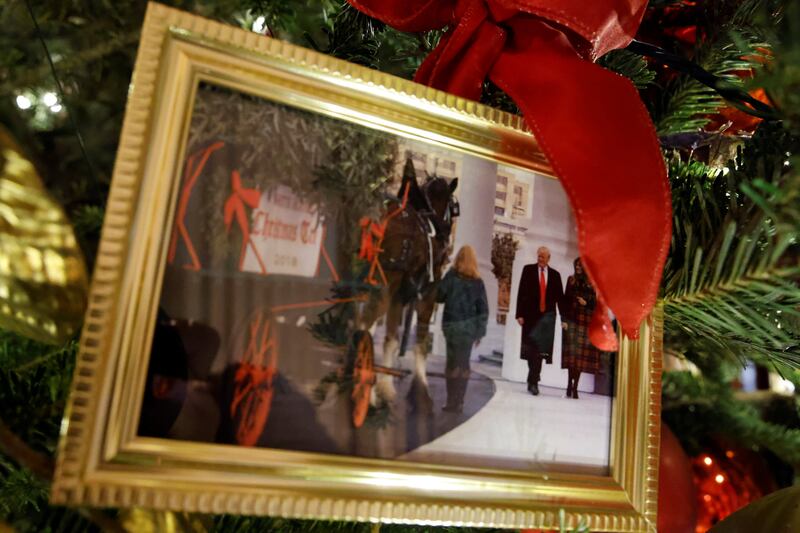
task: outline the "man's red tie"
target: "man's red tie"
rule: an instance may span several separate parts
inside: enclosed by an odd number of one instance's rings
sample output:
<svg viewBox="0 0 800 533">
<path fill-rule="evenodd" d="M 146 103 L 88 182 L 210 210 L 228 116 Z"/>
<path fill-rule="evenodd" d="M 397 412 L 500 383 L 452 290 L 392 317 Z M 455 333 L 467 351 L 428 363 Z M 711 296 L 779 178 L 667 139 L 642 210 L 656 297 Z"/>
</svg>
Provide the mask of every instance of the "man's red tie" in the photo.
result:
<svg viewBox="0 0 800 533">
<path fill-rule="evenodd" d="M 544 273 L 544 269 L 540 267 L 539 269 L 540 271 L 539 287 L 540 289 L 540 297 L 539 308 L 542 313 L 545 311 L 546 303 L 545 305 L 546 289 L 546 283 Z"/>
</svg>

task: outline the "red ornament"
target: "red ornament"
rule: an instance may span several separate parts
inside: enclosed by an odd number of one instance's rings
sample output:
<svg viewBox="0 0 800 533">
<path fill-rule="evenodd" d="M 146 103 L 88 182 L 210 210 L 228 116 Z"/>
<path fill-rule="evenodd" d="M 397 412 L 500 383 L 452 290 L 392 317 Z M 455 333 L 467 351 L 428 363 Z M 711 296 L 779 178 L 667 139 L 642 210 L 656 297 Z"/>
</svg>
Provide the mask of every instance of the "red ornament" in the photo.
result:
<svg viewBox="0 0 800 533">
<path fill-rule="evenodd" d="M 694 457 L 692 461 L 695 485 L 697 486 L 699 510 L 695 532 L 704 533 L 715 524 L 742 507 L 777 489 L 776 483 L 769 473 L 769 469 L 762 457 L 754 451 L 742 448 L 717 444 L 707 452 Z"/>
<path fill-rule="evenodd" d="M 423 62 L 415 75 L 415 81 L 476 101 L 487 77 L 514 99 L 564 187 L 572 205 L 578 228 L 580 256 L 602 304 L 597 306 L 589 338 L 604 338 L 597 328 L 611 329 L 610 319 L 602 313 L 606 304 L 614 313 L 624 333 L 636 339 L 641 321 L 650 313 L 656 299 L 671 234 L 671 195 L 657 135 L 637 91 L 630 81 L 592 63 L 609 50 L 627 47 L 635 34 L 647 6 L 647 0 L 363 0 L 348 0 L 355 8 L 402 31 L 416 32 L 448 27 L 435 50 Z"/>
<path fill-rule="evenodd" d="M 713 116 L 711 122 L 706 126 L 705 131 L 721 131 L 728 135 L 752 134 L 762 119 L 732 106 L 726 106 Z M 755 49 L 755 54 L 742 57 L 743 60 L 766 65 L 771 59 L 773 54 L 770 50 L 759 47 Z M 763 88 L 756 88 L 749 92 L 750 96 L 767 105 L 773 105 Z M 755 74 L 754 69 L 745 69 L 728 73 L 744 80 L 751 80 Z"/>
<path fill-rule="evenodd" d="M 694 483 L 692 465 L 689 458 L 668 426 L 662 424 L 661 431 L 657 531 L 661 533 L 694 533 L 697 514 L 697 489 Z"/>
<path fill-rule="evenodd" d="M 694 45 L 697 40 L 697 25 L 691 25 L 683 27 L 673 28 L 665 30 L 665 34 L 670 36 L 685 44 Z"/>
<path fill-rule="evenodd" d="M 671 51 L 691 56 L 698 41 L 705 38 L 702 27 L 698 28 L 697 21 L 702 15 L 703 6 L 694 1 L 684 1 L 679 3 L 674 3 L 661 7 L 649 7 L 636 37 L 640 41 L 656 45 Z M 674 71 L 668 68 L 664 74 L 668 79 L 675 75 Z"/>
<path fill-rule="evenodd" d="M 763 119 L 731 106 L 723 107 L 712 120 L 704 129 L 707 131 L 718 131 L 722 130 L 726 135 L 731 135 L 752 134 Z M 763 89 L 756 89 L 748 93 L 757 100 L 768 105 L 772 105 L 772 103 Z"/>
</svg>

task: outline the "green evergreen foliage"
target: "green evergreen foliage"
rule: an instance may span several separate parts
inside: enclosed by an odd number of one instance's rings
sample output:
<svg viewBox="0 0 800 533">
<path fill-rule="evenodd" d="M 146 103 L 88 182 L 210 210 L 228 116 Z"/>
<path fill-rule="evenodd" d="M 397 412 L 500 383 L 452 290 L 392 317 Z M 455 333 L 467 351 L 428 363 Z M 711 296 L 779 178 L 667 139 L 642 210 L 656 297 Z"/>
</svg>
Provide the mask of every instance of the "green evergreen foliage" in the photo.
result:
<svg viewBox="0 0 800 533">
<path fill-rule="evenodd" d="M 798 102 L 786 90 L 798 81 L 789 62 L 800 50 L 796 30 L 800 16 L 797 6 L 778 6 L 776 2 L 713 2 L 705 2 L 705 18 L 697 22 L 706 37 L 698 43 L 695 58 L 708 69 L 723 76 L 743 67 L 757 67 L 755 80 L 741 83 L 748 87 L 763 87 L 777 106 L 782 122 L 761 124 L 753 137 L 735 137 L 699 132 L 723 103 L 719 97 L 684 77 L 667 85 L 655 107 L 659 132 L 684 133 L 688 147 L 679 153 L 667 153 L 673 190 L 673 240 L 662 287 L 665 316 L 665 348 L 694 365 L 700 372 L 668 372 L 664 374 L 663 417 L 691 453 L 699 453 L 714 435 L 723 435 L 741 444 L 771 451 L 789 465 L 799 465 L 800 424 L 795 420 L 768 422 L 752 396 L 734 393 L 732 387 L 745 361 L 752 361 L 778 371 L 797 386 L 800 382 L 800 305 L 798 239 L 800 224 L 797 208 L 800 174 L 797 169 L 800 140 L 797 124 Z M 772 50 L 774 57 L 763 66 L 741 63 L 757 47 Z M 733 143 L 739 146 L 729 157 L 715 153 L 704 157 L 697 144 L 726 146 Z"/>
<path fill-rule="evenodd" d="M 750 401 L 738 398 L 734 393 L 728 380 L 720 381 L 685 371 L 665 373 L 663 385 L 664 419 L 681 439 L 690 454 L 698 454 L 703 451 L 708 435 L 723 436 L 745 447 L 761 447 L 770 450 L 787 464 L 800 465 L 800 427 L 791 428 L 764 420 L 757 405 Z"/>
<path fill-rule="evenodd" d="M 800 67 L 800 6 L 799 2 L 789 2 L 782 12 L 782 23 L 775 28 L 776 32 L 774 51 L 775 59 L 765 67 L 758 78 L 758 82 L 767 92 L 774 101 L 783 114 L 786 126 L 796 135 L 800 134 Z"/>
<path fill-rule="evenodd" d="M 483 89 L 481 97 L 481 102 L 492 107 L 520 116 L 521 112 L 516 104 L 509 96 L 493 83 L 487 79 L 484 83 Z"/>
<path fill-rule="evenodd" d="M 31 471 L 20 467 L 0 456 L 0 513 L 6 515 L 13 513 L 23 515 L 41 511 L 42 502 L 46 500 L 47 492 L 47 486 L 43 481 L 35 478 Z"/>
<path fill-rule="evenodd" d="M 3 330 L 0 334 L 0 411 L 3 420 L 15 434 L 38 451 L 48 453 L 54 452 L 71 377 L 77 345 L 72 341 L 63 346 L 49 346 L 21 337 Z"/>
<path fill-rule="evenodd" d="M 782 162 L 787 152 L 799 149 L 798 139 L 784 133 L 780 126 L 764 125 L 724 170 L 713 170 L 698 162 L 673 159 L 670 166 L 673 189 L 674 222 L 672 248 L 666 267 L 663 285 L 666 322 L 665 327 L 674 348 L 681 347 L 715 352 L 719 356 L 731 356 L 795 369 L 800 368 L 800 347 L 790 319 L 800 317 L 800 292 L 795 285 L 800 269 L 796 256 L 800 225 L 796 213 L 798 178 L 792 173 L 786 175 Z"/>
<path fill-rule="evenodd" d="M 693 61 L 708 71 L 724 79 L 725 83 L 735 86 L 744 85 L 739 73 L 760 67 L 759 57 L 770 48 L 772 40 L 768 40 L 771 32 L 771 24 L 758 24 L 760 18 L 755 15 L 763 13 L 776 3 L 772 0 L 744 0 L 740 1 L 710 0 L 701 4 L 697 26 L 698 42 L 692 57 Z M 711 121 L 711 117 L 727 103 L 712 89 L 686 75 L 681 75 L 668 83 L 656 104 L 654 116 L 657 131 L 661 135 L 691 132 L 701 129 Z"/>
<path fill-rule="evenodd" d="M 278 531 L 285 533 L 369 533 L 375 531 L 375 525 L 367 523 L 350 523 L 308 520 L 298 520 L 221 516 L 215 520 L 215 533 L 250 533 L 270 531 Z M 416 526 L 388 524 L 380 526 L 380 533 L 499 533 L 504 530 L 485 528 L 467 528 Z"/>
<path fill-rule="evenodd" d="M 110 527 L 102 529 L 87 516 L 96 516 L 97 512 L 85 511 L 81 512 L 63 508 L 47 508 L 45 499 L 41 497 L 40 501 L 41 511 L 21 513 L 13 520 L 15 531 L 21 533 L 94 533 L 102 531 L 116 531 Z M 115 533 L 122 533 L 118 528 Z"/>
<path fill-rule="evenodd" d="M 88 267 L 91 269 L 94 262 L 103 222 L 105 210 L 102 206 L 85 204 L 78 207 L 71 215 L 71 219 Z"/>
<path fill-rule="evenodd" d="M 396 139 L 390 136 L 362 128 L 344 127 L 333 125 L 323 137 L 331 156 L 327 162 L 314 170 L 313 193 L 308 195 L 310 201 L 321 206 L 323 213 L 341 233 L 337 249 L 340 267 L 348 278 L 352 261 L 358 252 L 361 233 L 359 222 L 363 217 L 377 218 L 384 203 L 383 187 L 391 178 L 397 156 Z"/>
<path fill-rule="evenodd" d="M 690 452 L 700 451 L 709 435 L 724 434 L 746 445 L 770 450 L 789 465 L 800 466 L 800 425 L 796 417 L 769 421 L 764 406 L 731 388 L 745 360 L 776 369 L 800 387 L 800 261 L 798 254 L 800 214 L 800 3 L 789 0 L 710 0 L 689 4 L 679 0 L 651 0 L 650 9 L 695 8 L 699 39 L 695 46 L 681 48 L 696 64 L 744 88 L 763 87 L 775 105 L 782 122 L 762 124 L 754 135 L 737 139 L 738 151 L 726 157 L 703 157 L 696 142 L 724 144 L 731 140 L 701 131 L 726 103 L 716 92 L 683 75 L 667 80 L 653 64 L 627 51 L 615 51 L 600 59 L 601 65 L 630 78 L 641 91 L 660 134 L 679 150 L 665 150 L 673 189 L 674 233 L 661 294 L 665 310 L 665 351 L 691 363 L 697 372 L 668 372 L 664 374 L 663 416 Z M 29 0 L 64 88 L 62 112 L 51 112 L 42 102 L 42 95 L 58 90 L 24 0 L 0 3 L 0 119 L 26 147 L 38 165 L 47 185 L 71 216 L 87 259 L 93 263 L 145 4 L 141 1 L 115 2 L 91 0 Z M 53 508 L 46 503 L 49 475 L 74 363 L 76 341 L 55 347 L 42 345 L 7 332 L 0 332 L 0 527 L 6 522 L 19 531 L 90 531 L 119 528 L 113 513 Z M 166 4 L 250 29 L 263 16 L 265 33 L 408 79 L 437 43 L 442 33 L 404 34 L 364 16 L 338 0 L 303 3 L 292 0 L 168 0 Z M 332 149 L 340 148 L 338 162 L 318 175 L 325 194 L 365 211 L 333 214 L 351 223 L 377 201 L 374 193 L 392 162 L 384 161 L 370 170 L 352 168 L 350 146 L 377 150 L 384 138 L 357 139 L 345 136 L 330 139 Z M 216 516 L 215 531 L 372 531 L 370 524 Z M 518 107 L 499 89 L 487 81 L 481 101 L 515 114 Z M 316 324 L 318 334 L 338 343 L 335 316 Z M 434 531 L 428 526 L 385 525 L 381 532 Z M 343 197 L 353 181 L 365 185 L 358 198 Z M 13 103 L 18 94 L 32 99 L 32 109 L 20 110 Z M 87 159 L 82 152 L 70 115 L 85 143 Z M 741 71 L 753 68 L 755 80 L 742 80 Z M 438 531 L 471 531 L 457 528 L 434 528 Z"/>
<path fill-rule="evenodd" d="M 638 89 L 645 89 L 656 79 L 656 74 L 650 67 L 644 58 L 627 50 L 614 50 L 604 55 L 598 62 L 600 65 L 630 79 Z"/>
</svg>

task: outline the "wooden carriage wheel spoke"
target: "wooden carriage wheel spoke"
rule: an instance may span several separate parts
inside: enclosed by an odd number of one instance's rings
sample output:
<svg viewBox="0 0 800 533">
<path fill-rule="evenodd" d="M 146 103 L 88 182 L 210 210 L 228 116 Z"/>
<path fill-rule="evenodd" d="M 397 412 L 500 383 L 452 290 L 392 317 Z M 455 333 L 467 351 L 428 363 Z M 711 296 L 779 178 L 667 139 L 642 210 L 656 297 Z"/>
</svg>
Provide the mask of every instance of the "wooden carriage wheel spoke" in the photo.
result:
<svg viewBox="0 0 800 533">
<path fill-rule="evenodd" d="M 269 318 L 260 310 L 254 314 L 247 328 L 248 336 L 246 348 L 234 379 L 234 393 L 229 412 L 235 424 L 236 441 L 241 445 L 252 446 L 256 444 L 268 420 L 274 391 L 273 380 L 277 371 L 278 353 L 278 340 Z"/>
<path fill-rule="evenodd" d="M 369 407 L 371 393 L 376 377 L 374 366 L 374 348 L 370 334 L 365 331 L 356 333 L 360 336 L 357 343 L 356 355 L 353 368 L 353 389 L 351 397 L 354 403 L 352 417 L 354 426 L 358 428 L 362 426 L 365 420 Z"/>
</svg>

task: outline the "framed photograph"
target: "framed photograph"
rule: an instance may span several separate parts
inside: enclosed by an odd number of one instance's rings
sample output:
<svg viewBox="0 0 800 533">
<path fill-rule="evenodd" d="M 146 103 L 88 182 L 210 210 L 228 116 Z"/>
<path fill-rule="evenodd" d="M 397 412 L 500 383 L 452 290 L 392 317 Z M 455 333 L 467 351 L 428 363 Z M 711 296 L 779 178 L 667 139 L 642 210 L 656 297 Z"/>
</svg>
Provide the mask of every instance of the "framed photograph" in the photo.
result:
<svg viewBox="0 0 800 533">
<path fill-rule="evenodd" d="M 566 195 L 520 118 L 373 70 L 155 4 L 149 4 L 118 153 L 69 407 L 65 417 L 52 498 L 55 503 L 392 522 L 554 528 L 563 511 L 571 528 L 583 522 L 591 531 L 655 531 L 662 324 L 659 309 L 642 325 L 639 340 L 621 339 L 618 353 L 601 352 L 588 343 L 587 328 L 597 297 L 579 262 L 576 231 Z"/>
</svg>

